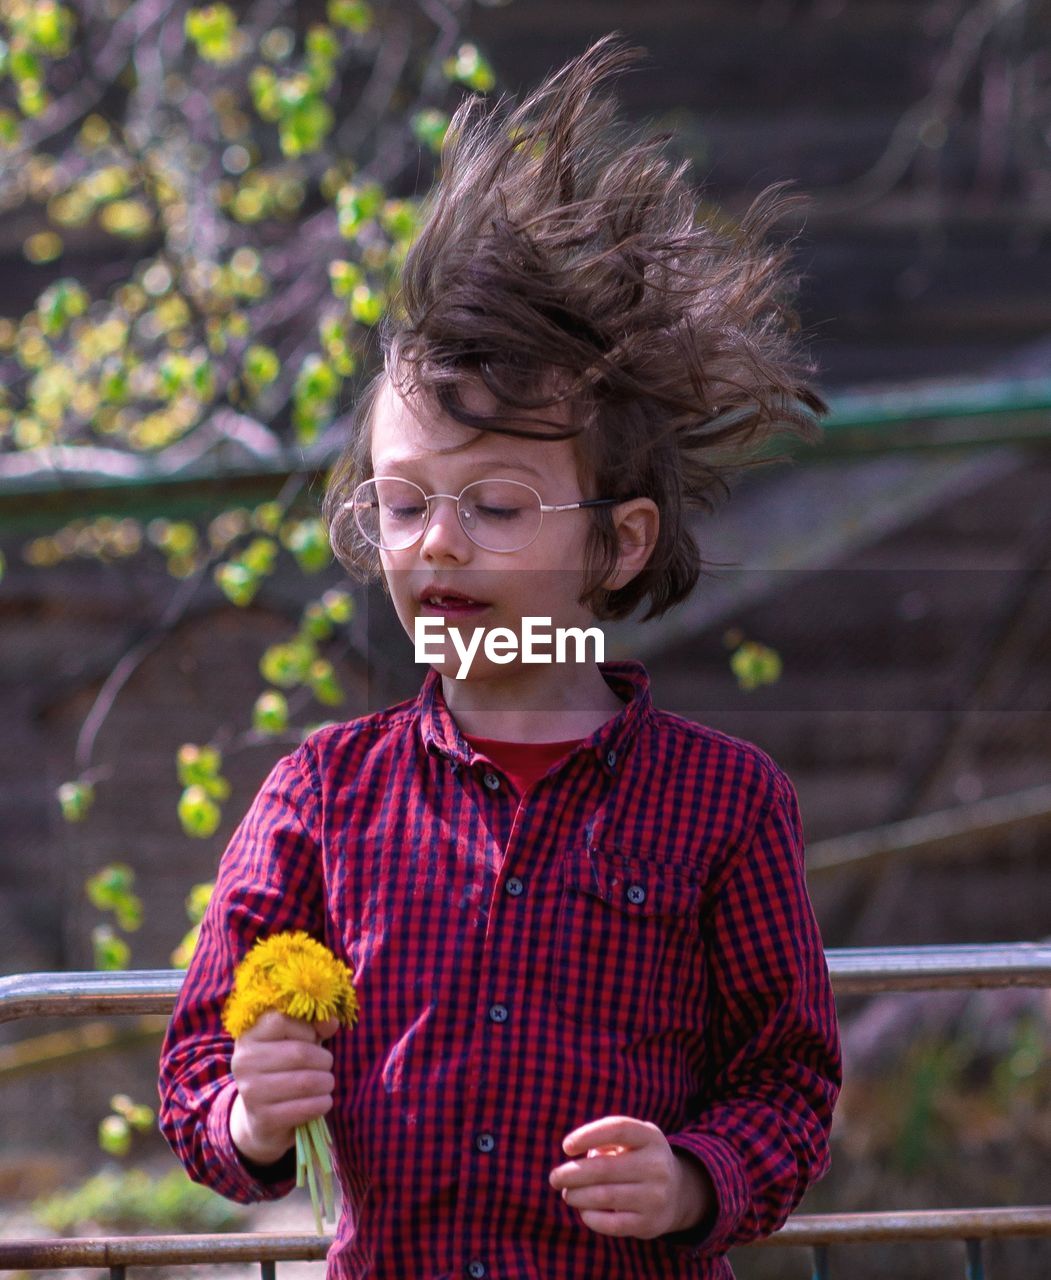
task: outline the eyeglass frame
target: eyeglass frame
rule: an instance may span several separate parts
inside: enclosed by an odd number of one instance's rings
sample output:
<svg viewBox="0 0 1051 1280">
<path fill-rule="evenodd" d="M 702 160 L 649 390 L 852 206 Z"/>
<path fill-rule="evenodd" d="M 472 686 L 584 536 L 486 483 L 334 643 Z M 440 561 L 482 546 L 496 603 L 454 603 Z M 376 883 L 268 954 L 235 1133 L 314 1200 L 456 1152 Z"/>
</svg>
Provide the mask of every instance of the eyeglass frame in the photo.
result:
<svg viewBox="0 0 1051 1280">
<path fill-rule="evenodd" d="M 456 504 L 457 521 L 465 536 L 479 549 L 498 554 L 515 554 L 531 545 L 540 534 L 544 514 L 588 508 L 616 505 L 629 500 L 625 498 L 603 498 L 587 499 L 565 504 L 545 504 L 537 490 L 524 482 L 500 477 L 489 477 L 471 482 L 462 489 L 459 495 L 440 493 L 427 495 L 423 488 L 414 482 L 398 476 L 373 476 L 362 481 L 356 486 L 351 499 L 342 503 L 343 510 L 355 508 L 357 494 L 367 485 L 382 480 L 392 480 L 411 485 L 421 493 L 427 506 L 427 516 L 419 533 L 411 542 L 396 548 L 385 548 L 368 538 L 355 515 L 355 523 L 362 535 L 371 546 L 390 552 L 404 551 L 416 546 L 426 532 L 432 516 L 431 501 L 438 498 L 448 498 Z M 541 515 L 536 531 L 529 541 L 516 548 L 504 550 L 482 546 L 465 526 L 460 514 L 460 502 L 464 492 L 474 486 L 495 481 L 513 485 L 529 490 L 536 497 Z"/>
</svg>

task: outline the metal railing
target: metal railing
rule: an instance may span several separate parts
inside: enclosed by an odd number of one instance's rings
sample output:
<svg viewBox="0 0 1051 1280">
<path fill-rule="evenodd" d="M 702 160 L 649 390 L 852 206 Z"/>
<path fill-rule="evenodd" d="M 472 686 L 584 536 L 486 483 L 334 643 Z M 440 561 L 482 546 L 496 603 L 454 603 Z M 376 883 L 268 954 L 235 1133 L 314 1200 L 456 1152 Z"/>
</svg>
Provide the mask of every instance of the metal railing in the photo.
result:
<svg viewBox="0 0 1051 1280">
<path fill-rule="evenodd" d="M 331 1244 L 331 1237 L 266 1233 L 223 1234 L 0 1241 L 0 1272 L 96 1266 L 108 1269 L 111 1280 L 124 1280 L 129 1266 L 259 1263 L 261 1280 L 275 1280 L 278 1261 L 323 1261 Z M 846 1244 L 950 1240 L 962 1243 L 965 1280 L 986 1280 L 982 1248 L 984 1240 L 1026 1237 L 1051 1237 L 1051 1206 L 793 1216 L 780 1230 L 749 1248 L 809 1247 L 813 1257 L 813 1280 L 830 1280 L 830 1247 Z M 837 996 L 901 991 L 1051 986 L 1051 943 L 830 950 L 825 954 Z M 183 971 L 158 970 L 105 973 L 39 973 L 0 978 L 0 1022 L 36 1016 L 170 1013 L 183 980 Z"/>
</svg>

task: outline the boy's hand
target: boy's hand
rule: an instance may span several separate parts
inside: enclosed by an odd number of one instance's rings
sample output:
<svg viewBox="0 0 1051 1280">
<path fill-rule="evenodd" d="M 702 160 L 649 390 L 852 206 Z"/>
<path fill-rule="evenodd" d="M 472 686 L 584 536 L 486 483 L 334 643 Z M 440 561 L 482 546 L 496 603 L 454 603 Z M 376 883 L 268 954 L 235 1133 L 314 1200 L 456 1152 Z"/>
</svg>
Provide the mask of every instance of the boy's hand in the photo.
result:
<svg viewBox="0 0 1051 1280">
<path fill-rule="evenodd" d="M 694 1227 L 716 1209 L 714 1186 L 700 1163 L 676 1154 L 659 1128 L 652 1123 L 626 1117 L 607 1117 L 580 1127 L 567 1135 L 562 1144 L 567 1155 L 575 1158 L 551 1171 L 550 1185 L 561 1192 L 566 1203 L 578 1210 L 585 1225 L 599 1234 L 649 1239 Z"/>
<path fill-rule="evenodd" d="M 313 1024 L 269 1011 L 249 1030 L 235 1040 L 231 1066 L 238 1092 L 230 1112 L 230 1134 L 237 1149 L 251 1161 L 264 1165 L 276 1163 L 295 1142 L 295 1127 L 330 1111 L 334 1086 L 333 1056 L 320 1042 L 335 1033 L 339 1024 L 335 1019 Z"/>
</svg>

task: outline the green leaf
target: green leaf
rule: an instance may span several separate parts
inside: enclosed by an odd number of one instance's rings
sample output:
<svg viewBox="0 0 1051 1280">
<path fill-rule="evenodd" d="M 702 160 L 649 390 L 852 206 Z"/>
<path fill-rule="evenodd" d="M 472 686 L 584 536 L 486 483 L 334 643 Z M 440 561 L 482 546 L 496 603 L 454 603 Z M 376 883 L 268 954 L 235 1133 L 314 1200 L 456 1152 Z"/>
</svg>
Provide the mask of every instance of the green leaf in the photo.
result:
<svg viewBox="0 0 1051 1280">
<path fill-rule="evenodd" d="M 259 344 L 254 344 L 246 350 L 243 360 L 243 376 L 247 385 L 255 392 L 273 383 L 280 374 L 281 364 L 278 355 L 272 348 Z"/>
<path fill-rule="evenodd" d="M 340 234 L 347 238 L 355 236 L 365 222 L 376 216 L 383 207 L 384 195 L 382 187 L 375 183 L 370 183 L 360 187 L 354 184 L 346 184 L 337 192 L 336 202 L 338 227 Z"/>
<path fill-rule="evenodd" d="M 334 589 L 325 592 L 321 599 L 322 604 L 332 622 L 337 625 L 344 625 L 350 621 L 354 612 L 354 599 L 348 592 Z"/>
<path fill-rule="evenodd" d="M 80 822 L 85 818 L 94 800 L 94 786 L 89 782 L 66 782 L 58 788 L 57 795 L 63 816 L 67 822 Z"/>
<path fill-rule="evenodd" d="M 381 224 L 390 236 L 397 240 L 411 240 L 417 231 L 418 206 L 410 200 L 388 200 L 385 205 L 381 217 Z"/>
<path fill-rule="evenodd" d="M 236 17 L 232 8 L 224 3 L 217 3 L 197 9 L 192 9 L 187 13 L 184 25 L 185 33 L 194 43 L 200 56 L 207 61 L 223 65 L 235 60 L 240 56 L 241 46 Z"/>
<path fill-rule="evenodd" d="M 312 518 L 298 522 L 283 532 L 282 542 L 294 555 L 301 569 L 308 573 L 315 573 L 327 567 L 331 560 L 331 549 L 325 525 L 318 519 Z"/>
<path fill-rule="evenodd" d="M 749 692 L 764 684 L 774 683 L 780 678 L 782 667 L 781 659 L 775 650 L 754 641 L 745 641 L 733 653 L 730 660 L 730 666 L 742 689 Z"/>
<path fill-rule="evenodd" d="M 252 512 L 252 522 L 254 526 L 266 533 L 277 533 L 285 510 L 279 502 L 273 501 L 261 504 Z"/>
<path fill-rule="evenodd" d="M 214 834 L 221 822 L 221 809 L 202 785 L 193 785 L 185 789 L 178 803 L 177 810 L 179 819 L 185 833 L 196 838 L 207 838 Z"/>
<path fill-rule="evenodd" d="M 37 311 L 45 333 L 50 337 L 58 336 L 63 332 L 71 320 L 83 314 L 87 309 L 89 302 L 88 294 L 76 279 L 64 278 L 55 282 L 42 293 L 37 302 Z"/>
<path fill-rule="evenodd" d="M 449 115 L 433 107 L 416 113 L 411 120 L 412 131 L 417 140 L 436 154 L 440 152 L 447 132 L 450 120 Z"/>
<path fill-rule="evenodd" d="M 111 864 L 89 879 L 85 886 L 89 899 L 96 908 L 114 912 L 119 926 L 128 933 L 140 929 L 143 919 L 143 909 L 141 899 L 133 892 L 134 872 L 125 864 Z"/>
<path fill-rule="evenodd" d="M 108 1115 L 100 1122 L 98 1128 L 98 1143 L 101 1149 L 107 1154 L 118 1157 L 126 1156 L 130 1152 L 131 1142 L 131 1129 L 127 1120 L 121 1115 Z"/>
<path fill-rule="evenodd" d="M 283 694 L 275 690 L 268 690 L 258 697 L 253 708 L 253 726 L 259 733 L 270 734 L 284 733 L 287 729 L 289 721 L 289 710 L 287 700 Z"/>
<path fill-rule="evenodd" d="M 249 77 L 249 88 L 256 111 L 263 120 L 274 122 L 279 119 L 281 112 L 281 105 L 276 74 L 271 68 L 261 65 L 254 67 Z"/>
<path fill-rule="evenodd" d="M 218 777 L 222 766 L 222 755 L 218 748 L 188 743 L 180 747 L 177 754 L 177 773 L 180 783 L 186 787 L 211 781 Z"/>
<path fill-rule="evenodd" d="M 135 1104 L 128 1094 L 118 1093 L 111 1098 L 109 1104 L 113 1113 L 122 1118 L 133 1128 L 139 1131 L 145 1131 L 151 1128 L 154 1120 L 154 1113 L 151 1108 L 143 1104 Z"/>
<path fill-rule="evenodd" d="M 260 661 L 260 672 L 268 682 L 281 688 L 291 688 L 304 682 L 312 662 L 316 656 L 314 645 L 309 639 L 302 638 L 292 641 L 273 645 L 265 651 Z"/>
<path fill-rule="evenodd" d="M 228 600 L 239 608 L 247 607 L 253 600 L 261 584 L 259 576 L 244 564 L 233 562 L 218 566 L 213 573 L 214 580 Z"/>
<path fill-rule="evenodd" d="M 111 909 L 120 901 L 132 893 L 134 882 L 134 871 L 126 864 L 118 864 L 107 865 L 87 881 L 85 886 L 90 902 L 100 909 Z"/>
<path fill-rule="evenodd" d="M 102 971 L 113 971 L 126 969 L 130 963 L 131 955 L 130 948 L 126 941 L 118 937 L 109 925 L 99 925 L 92 930 L 92 941 L 95 969 Z"/>
<path fill-rule="evenodd" d="M 491 67 L 474 44 L 464 43 L 458 50 L 455 56 L 446 60 L 443 64 L 443 71 L 447 78 L 460 83 L 478 92 L 486 93 L 495 86 L 496 79 Z"/>
<path fill-rule="evenodd" d="M 308 60 L 313 63 L 330 64 L 338 58 L 340 53 L 340 44 L 331 27 L 324 24 L 314 24 L 308 30 L 305 43 Z"/>
<path fill-rule="evenodd" d="M 39 58 L 26 47 L 11 50 L 9 61 L 9 73 L 17 83 L 23 83 L 30 82 L 39 84 L 43 78 L 43 67 Z"/>
<path fill-rule="evenodd" d="M 327 401 L 335 395 L 339 385 L 338 377 L 328 364 L 317 353 L 306 357 L 297 377 L 294 392 L 298 399 L 311 402 Z"/>
<path fill-rule="evenodd" d="M 331 290 L 336 297 L 343 298 L 349 297 L 353 291 L 364 279 L 361 267 L 354 262 L 338 259 L 330 262 L 328 270 Z"/>
<path fill-rule="evenodd" d="M 238 559 L 254 573 L 261 575 L 269 574 L 273 569 L 278 553 L 277 543 L 271 538 L 267 537 L 254 538 Z"/>
<path fill-rule="evenodd" d="M 14 113 L 4 108 L 0 113 L 0 146 L 11 148 L 17 147 L 20 141 L 21 133 L 18 118 Z"/>
<path fill-rule="evenodd" d="M 320 151 L 334 123 L 334 114 L 327 102 L 317 97 L 311 97 L 300 102 L 283 113 L 279 123 L 279 144 L 284 155 L 291 158 Z"/>
<path fill-rule="evenodd" d="M 299 439 L 306 444 L 315 437 L 321 425 L 331 414 L 331 403 L 340 383 L 340 378 L 333 366 L 315 353 L 306 357 L 297 376 L 293 389 L 293 420 Z"/>
<path fill-rule="evenodd" d="M 187 915 L 190 921 L 195 924 L 199 924 L 203 918 L 214 891 L 215 881 L 196 883 L 190 890 L 185 903 Z"/>
<path fill-rule="evenodd" d="M 322 641 L 329 639 L 333 635 L 334 626 L 327 612 L 319 602 L 313 602 L 305 608 L 301 624 L 305 632 L 315 640 Z"/>
<path fill-rule="evenodd" d="M 350 308 L 351 314 L 355 320 L 364 325 L 373 326 L 377 324 L 382 317 L 386 304 L 386 298 L 382 292 L 371 289 L 368 285 L 363 283 L 355 287 L 351 296 Z"/>
<path fill-rule="evenodd" d="M 69 53 L 75 28 L 75 18 L 71 10 L 50 0 L 35 0 L 24 9 L 25 16 L 16 20 L 18 34 L 35 50 L 52 58 L 62 57 Z"/>
<path fill-rule="evenodd" d="M 332 663 L 324 659 L 317 659 L 311 665 L 308 675 L 308 681 L 315 698 L 324 705 L 336 706 L 344 702 L 344 693 L 337 680 Z"/>
<path fill-rule="evenodd" d="M 344 27 L 359 35 L 367 33 L 371 28 L 373 21 L 373 13 L 370 5 L 362 0 L 328 0 L 327 13 L 329 21 L 335 25 Z"/>
</svg>

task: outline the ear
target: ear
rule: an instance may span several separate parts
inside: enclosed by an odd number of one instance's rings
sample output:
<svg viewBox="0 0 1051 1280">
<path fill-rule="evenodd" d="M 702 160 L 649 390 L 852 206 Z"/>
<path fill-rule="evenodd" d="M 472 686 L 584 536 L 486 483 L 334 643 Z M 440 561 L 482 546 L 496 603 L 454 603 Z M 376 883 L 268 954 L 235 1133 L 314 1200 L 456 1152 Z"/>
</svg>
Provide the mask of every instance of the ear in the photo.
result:
<svg viewBox="0 0 1051 1280">
<path fill-rule="evenodd" d="M 641 497 L 624 501 L 611 508 L 612 515 L 619 549 L 616 567 L 601 584 L 606 589 L 612 591 L 623 587 L 641 572 L 653 554 L 659 529 L 659 511 L 652 499 Z"/>
</svg>

